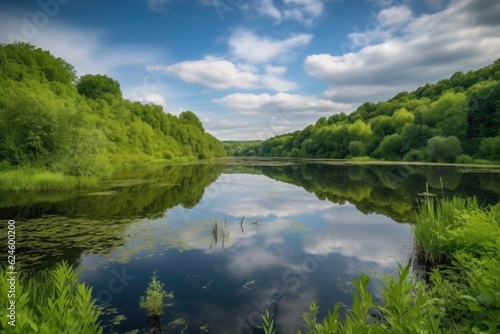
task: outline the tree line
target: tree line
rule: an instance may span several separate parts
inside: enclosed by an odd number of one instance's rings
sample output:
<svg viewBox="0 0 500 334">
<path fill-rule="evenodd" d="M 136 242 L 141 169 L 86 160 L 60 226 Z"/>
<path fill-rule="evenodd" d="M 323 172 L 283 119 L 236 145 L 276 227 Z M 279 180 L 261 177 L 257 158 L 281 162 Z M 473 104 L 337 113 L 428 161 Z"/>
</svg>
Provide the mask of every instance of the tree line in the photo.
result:
<svg viewBox="0 0 500 334">
<path fill-rule="evenodd" d="M 191 111 L 182 112 L 178 117 L 164 112 L 162 106 L 134 102 L 123 98 L 119 82 L 105 75 L 85 75 L 78 78 L 73 66 L 43 50 L 26 43 L 0 44 L 0 170 L 21 167 L 43 168 L 71 175 L 86 176 L 110 174 L 112 163 L 138 162 L 156 159 L 203 159 L 226 156 L 226 152 L 220 142 L 206 131 L 197 116 Z"/>
<path fill-rule="evenodd" d="M 252 145 L 234 153 L 235 155 L 345 159 L 364 157 L 387 160 L 446 162 L 463 162 L 500 161 L 500 59 L 492 64 L 476 71 L 458 72 L 434 84 L 427 84 L 410 93 L 403 91 L 387 101 L 375 103 L 366 102 L 349 114 L 342 113 L 320 118 L 315 124 L 295 132 L 276 136 L 256 145 Z"/>
</svg>

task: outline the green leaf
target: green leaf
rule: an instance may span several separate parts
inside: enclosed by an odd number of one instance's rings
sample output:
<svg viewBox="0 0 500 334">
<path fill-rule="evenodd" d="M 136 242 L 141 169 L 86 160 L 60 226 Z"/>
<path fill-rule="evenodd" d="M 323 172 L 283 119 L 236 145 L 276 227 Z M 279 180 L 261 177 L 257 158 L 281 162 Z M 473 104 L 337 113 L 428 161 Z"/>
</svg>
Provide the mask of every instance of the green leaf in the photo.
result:
<svg viewBox="0 0 500 334">
<path fill-rule="evenodd" d="M 477 301 L 482 305 L 486 306 L 487 307 L 491 306 L 494 302 L 494 300 L 490 297 L 486 295 L 482 294 L 476 297 Z"/>
<path fill-rule="evenodd" d="M 478 305 L 470 301 L 469 300 L 468 305 L 469 309 L 474 312 L 481 312 L 482 310 Z"/>
</svg>

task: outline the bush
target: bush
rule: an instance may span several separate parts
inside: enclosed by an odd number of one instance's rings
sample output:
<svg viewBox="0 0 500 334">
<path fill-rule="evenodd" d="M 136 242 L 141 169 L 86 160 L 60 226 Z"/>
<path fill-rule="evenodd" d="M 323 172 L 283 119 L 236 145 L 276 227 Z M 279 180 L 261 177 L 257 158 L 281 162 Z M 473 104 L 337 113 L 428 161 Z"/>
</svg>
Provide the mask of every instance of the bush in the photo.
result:
<svg viewBox="0 0 500 334">
<path fill-rule="evenodd" d="M 457 163 L 471 164 L 474 163 L 474 159 L 468 155 L 466 154 L 462 154 L 458 156 L 456 160 Z"/>
</svg>

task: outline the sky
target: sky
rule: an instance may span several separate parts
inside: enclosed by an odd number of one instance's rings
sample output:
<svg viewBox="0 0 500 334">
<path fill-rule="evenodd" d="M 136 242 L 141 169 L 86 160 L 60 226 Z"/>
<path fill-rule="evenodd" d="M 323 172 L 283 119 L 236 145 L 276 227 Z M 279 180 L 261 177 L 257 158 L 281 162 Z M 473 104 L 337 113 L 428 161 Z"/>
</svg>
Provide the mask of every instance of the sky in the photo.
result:
<svg viewBox="0 0 500 334">
<path fill-rule="evenodd" d="M 383 101 L 402 91 L 411 91 L 425 84 L 449 77 L 457 71 L 465 72 L 483 67 L 500 58 L 500 0 L 188 0 L 0 0 L 0 44 L 23 40 L 44 49 L 72 64 L 79 74 L 105 74 L 120 82 L 124 97 L 131 100 L 162 105 L 165 111 L 176 115 L 185 110 L 191 110 L 199 116 L 206 130 L 221 140 L 242 140 L 263 139 L 301 129 L 323 117 L 342 112 L 349 113 L 365 102 Z"/>
</svg>

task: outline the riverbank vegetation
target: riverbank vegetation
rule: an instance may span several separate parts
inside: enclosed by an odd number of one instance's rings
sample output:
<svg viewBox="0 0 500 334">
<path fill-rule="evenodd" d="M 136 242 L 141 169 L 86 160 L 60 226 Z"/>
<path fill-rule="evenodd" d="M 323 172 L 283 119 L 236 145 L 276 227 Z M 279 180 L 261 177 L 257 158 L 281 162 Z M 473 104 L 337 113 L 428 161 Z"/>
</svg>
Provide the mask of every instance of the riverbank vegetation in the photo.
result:
<svg viewBox="0 0 500 334">
<path fill-rule="evenodd" d="M 430 197 L 425 200 L 416 216 L 416 222 L 413 229 L 415 239 L 414 270 L 418 268 L 418 259 L 424 261 L 427 279 L 411 278 L 409 266 L 398 266 L 398 276 L 384 276 L 380 302 L 374 302 L 374 298 L 367 288 L 370 280 L 370 276 L 362 275 L 354 281 L 353 302 L 352 308 L 341 314 L 341 305 L 337 303 L 324 319 L 318 319 L 319 309 L 316 302 L 312 301 L 307 312 L 303 314 L 305 333 L 310 334 L 337 333 L 493 333 L 500 332 L 500 205 L 482 207 L 475 198 L 467 198 L 437 199 Z M 263 324 L 267 333 L 275 332 L 275 325 L 267 312 L 263 317 Z"/>
<path fill-rule="evenodd" d="M 494 63 L 479 70 L 465 73 L 459 72 L 434 84 L 427 84 L 410 93 L 402 92 L 387 101 L 378 103 L 366 102 L 350 114 L 342 113 L 320 118 L 314 125 L 310 125 L 300 131 L 276 136 L 256 145 L 248 147 L 240 143 L 242 150 L 232 154 L 237 155 L 344 159 L 364 157 L 386 160 L 475 163 L 500 162 L 500 59 Z"/>
<path fill-rule="evenodd" d="M 50 53 L 25 43 L 0 45 L 0 172 L 27 168 L 44 174 L 48 171 L 55 174 L 36 177 L 51 180 L 43 185 L 37 184 L 23 186 L 19 189 L 10 187 L 14 182 L 4 181 L 24 175 L 25 171 L 18 174 L 12 172 L 2 177 L 0 190 L 29 190 L 72 187 L 79 182 L 82 186 L 87 182 L 56 176 L 93 177 L 102 178 L 108 176 L 117 165 L 161 159 L 188 160 L 221 157 L 226 155 L 224 148 L 220 142 L 206 131 L 197 116 L 191 111 L 182 112 L 178 117 L 164 112 L 162 106 L 131 101 L 123 98 L 119 83 L 104 75 L 85 75 L 77 77 L 74 68 L 62 59 L 53 57 Z M 30 177 L 34 182 L 37 178 Z"/>
<path fill-rule="evenodd" d="M 21 272 L 17 273 L 14 281 L 9 281 L 12 277 L 5 268 L 0 268 L 0 291 L 2 295 L 0 306 L 4 311 L 13 306 L 10 301 L 15 301 L 13 315 L 15 321 L 9 324 L 12 319 L 4 314 L 0 321 L 0 328 L 2 333 L 91 333 L 100 334 L 103 330 L 98 321 L 100 313 L 91 295 L 92 289 L 84 284 L 79 283 L 79 272 L 70 267 L 67 263 L 63 262 L 53 269 L 41 272 L 30 278 L 23 277 Z M 7 298 L 12 292 L 12 286 L 15 286 L 15 297 Z"/>
</svg>

